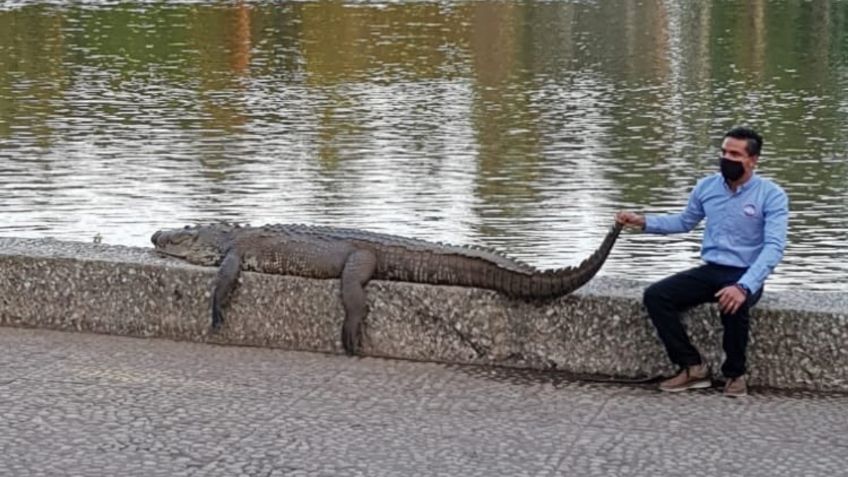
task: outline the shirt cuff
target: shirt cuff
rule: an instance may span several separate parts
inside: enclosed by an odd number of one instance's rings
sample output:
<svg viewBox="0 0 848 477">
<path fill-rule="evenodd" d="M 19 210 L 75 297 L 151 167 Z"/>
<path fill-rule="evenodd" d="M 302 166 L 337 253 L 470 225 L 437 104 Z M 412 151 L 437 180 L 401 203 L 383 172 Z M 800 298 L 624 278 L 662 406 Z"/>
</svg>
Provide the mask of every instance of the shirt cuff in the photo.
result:
<svg viewBox="0 0 848 477">
<path fill-rule="evenodd" d="M 655 232 L 656 230 L 656 218 L 653 216 L 649 215 L 645 215 L 645 223 L 643 229 L 644 232 L 649 232 L 647 233 Z"/>
<path fill-rule="evenodd" d="M 747 291 L 749 296 L 759 290 L 755 290 L 747 281 L 743 280 L 741 280 L 736 284 L 742 287 Z"/>
</svg>

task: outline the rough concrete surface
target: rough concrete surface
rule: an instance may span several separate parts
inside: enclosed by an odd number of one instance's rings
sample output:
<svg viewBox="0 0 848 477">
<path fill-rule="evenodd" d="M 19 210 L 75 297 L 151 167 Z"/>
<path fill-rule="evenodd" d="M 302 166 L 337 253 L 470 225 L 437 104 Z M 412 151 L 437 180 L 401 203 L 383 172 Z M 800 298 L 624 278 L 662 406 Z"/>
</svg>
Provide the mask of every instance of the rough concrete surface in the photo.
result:
<svg viewBox="0 0 848 477">
<path fill-rule="evenodd" d="M 670 396 L 652 387 L 591 384 L 562 380 L 561 375 L 478 366 L 462 366 L 263 349 L 0 327 L 0 476 L 228 476 L 730 476 L 845 476 L 848 463 L 848 395 L 755 390 L 749 397 L 735 400 L 722 397 L 718 388 Z"/>
<path fill-rule="evenodd" d="M 337 281 L 249 273 L 243 274 L 220 334 L 209 332 L 210 289 L 216 270 L 156 256 L 150 249 L 43 240 L 0 238 L 0 324 L 152 337 L 340 353 L 340 333 L 343 316 Z M 466 364 L 496 364 L 510 367 L 563 370 L 572 373 L 623 376 L 648 376 L 672 371 L 640 304 L 644 283 L 596 279 L 573 295 L 545 302 L 516 302 L 489 290 L 374 281 L 367 288 L 370 310 L 365 329 L 364 354 L 369 355 Z M 750 382 L 778 388 L 848 391 L 848 294 L 767 293 L 753 314 L 749 354 Z M 721 326 L 714 306 L 703 306 L 690 313 L 687 321 L 694 340 L 716 370 L 721 362 Z"/>
</svg>

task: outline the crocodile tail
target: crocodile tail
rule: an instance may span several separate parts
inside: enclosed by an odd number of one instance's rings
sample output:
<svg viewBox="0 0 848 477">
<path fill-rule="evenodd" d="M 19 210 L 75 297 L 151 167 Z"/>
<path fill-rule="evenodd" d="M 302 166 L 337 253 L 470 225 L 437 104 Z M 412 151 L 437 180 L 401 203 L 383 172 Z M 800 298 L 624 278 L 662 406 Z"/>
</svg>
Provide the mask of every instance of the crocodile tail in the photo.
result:
<svg viewBox="0 0 848 477">
<path fill-rule="evenodd" d="M 601 244 L 596 251 L 577 266 L 545 271 L 527 276 L 517 290 L 510 290 L 514 294 L 526 298 L 546 298 L 566 295 L 576 290 L 592 279 L 601 268 L 611 251 L 622 229 L 622 224 L 615 223 L 611 228 Z"/>
</svg>

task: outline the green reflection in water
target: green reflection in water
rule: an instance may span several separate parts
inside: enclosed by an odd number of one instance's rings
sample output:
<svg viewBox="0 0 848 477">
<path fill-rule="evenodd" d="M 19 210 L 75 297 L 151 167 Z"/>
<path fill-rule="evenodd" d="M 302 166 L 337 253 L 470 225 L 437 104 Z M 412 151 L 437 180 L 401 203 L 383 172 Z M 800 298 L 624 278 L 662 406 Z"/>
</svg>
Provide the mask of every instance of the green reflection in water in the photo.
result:
<svg viewBox="0 0 848 477">
<path fill-rule="evenodd" d="M 654 0 L 635 2 L 434 2 L 348 3 L 340 1 L 264 3 L 125 3 L 109 6 L 47 6 L 29 2 L 0 11 L 0 148 L 5 158 L 34 162 L 48 170 L 68 152 L 68 142 L 86 140 L 95 146 L 87 153 L 135 154 L 160 163 L 194 161 L 206 185 L 198 186 L 197 195 L 213 192 L 225 203 L 229 193 L 251 195 L 251 185 L 273 169 L 318 182 L 314 205 L 344 215 L 356 210 L 350 191 L 383 187 L 388 180 L 409 181 L 412 197 L 437 203 L 441 194 L 471 195 L 468 216 L 458 219 L 476 235 L 511 248 L 534 239 L 553 221 L 573 221 L 580 214 L 604 215 L 621 206 L 665 211 L 681 205 L 695 179 L 712 170 L 719 135 L 734 123 L 757 125 L 767 138 L 762 170 L 785 186 L 793 201 L 792 242 L 844 263 L 846 254 L 837 244 L 846 239 L 848 172 L 848 2 L 822 0 L 673 2 Z M 407 220 L 450 220 L 445 213 L 420 205 Z M 443 177 L 473 174 L 462 187 L 445 191 Z M 531 251 L 559 258 L 555 243 Z"/>
</svg>

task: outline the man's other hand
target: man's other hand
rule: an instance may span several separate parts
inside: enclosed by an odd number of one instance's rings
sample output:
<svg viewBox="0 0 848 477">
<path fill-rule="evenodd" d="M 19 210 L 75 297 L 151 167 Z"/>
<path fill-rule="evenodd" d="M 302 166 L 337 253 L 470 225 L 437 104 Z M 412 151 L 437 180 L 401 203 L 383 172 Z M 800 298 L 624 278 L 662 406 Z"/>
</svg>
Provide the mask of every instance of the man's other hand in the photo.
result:
<svg viewBox="0 0 848 477">
<path fill-rule="evenodd" d="M 735 285 L 731 285 L 723 288 L 717 292 L 715 296 L 718 298 L 718 304 L 721 311 L 727 314 L 734 314 L 745 302 L 747 298 L 746 293 L 739 287 Z"/>
<path fill-rule="evenodd" d="M 645 225 L 645 216 L 634 212 L 626 211 L 619 211 L 615 216 L 615 220 L 619 223 L 626 226 L 637 228 L 644 229 Z"/>
</svg>

